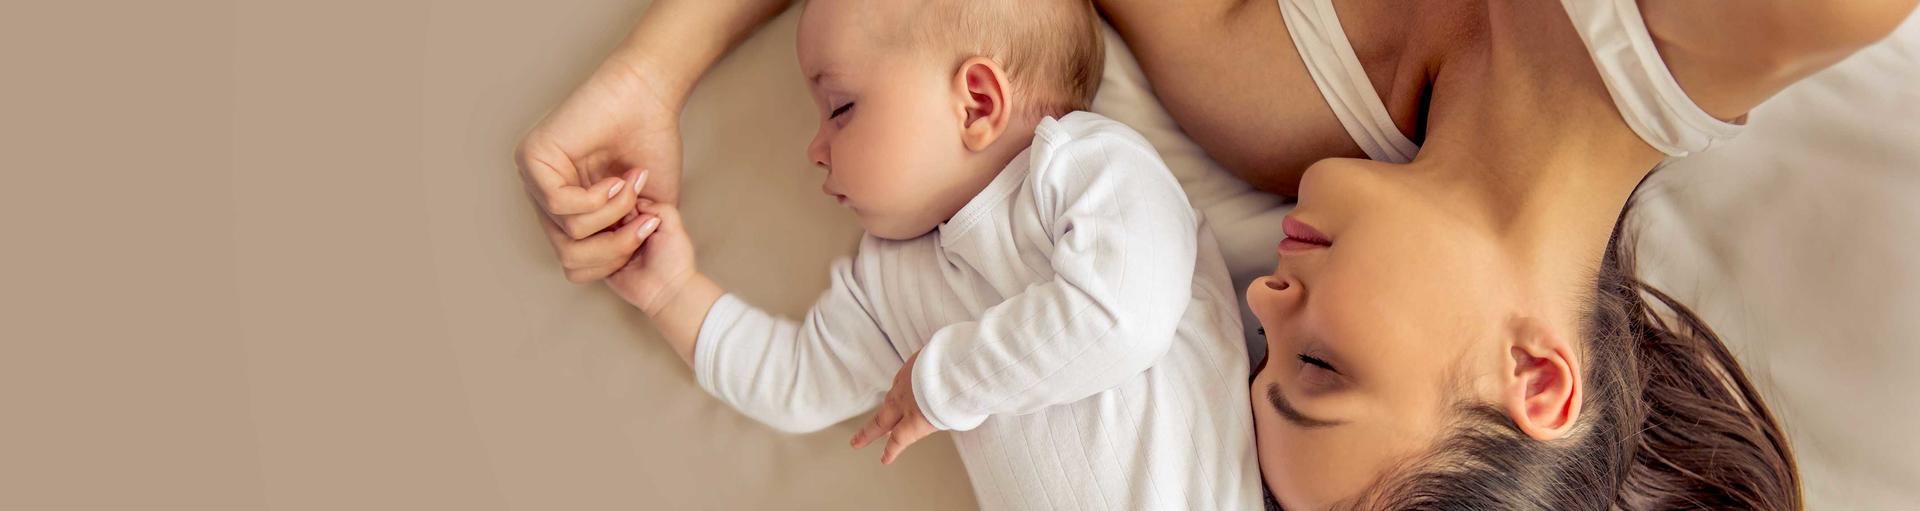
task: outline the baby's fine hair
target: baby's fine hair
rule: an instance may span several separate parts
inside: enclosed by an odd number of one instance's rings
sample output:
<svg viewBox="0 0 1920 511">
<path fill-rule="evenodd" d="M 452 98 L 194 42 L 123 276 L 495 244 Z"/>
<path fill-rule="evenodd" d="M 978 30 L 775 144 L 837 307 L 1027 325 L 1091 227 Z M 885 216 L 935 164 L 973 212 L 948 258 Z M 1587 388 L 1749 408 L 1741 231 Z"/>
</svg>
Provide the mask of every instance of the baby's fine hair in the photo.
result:
<svg viewBox="0 0 1920 511">
<path fill-rule="evenodd" d="M 968 58 L 982 56 L 996 60 L 1006 71 L 1011 85 L 1029 113 L 1056 116 L 1089 108 L 1099 87 L 1104 61 L 1104 45 L 1098 17 L 1090 0 L 927 0 L 919 2 L 918 11 L 909 15 L 915 18 L 901 25 L 902 35 L 914 48 L 951 59 L 956 66 Z"/>
</svg>

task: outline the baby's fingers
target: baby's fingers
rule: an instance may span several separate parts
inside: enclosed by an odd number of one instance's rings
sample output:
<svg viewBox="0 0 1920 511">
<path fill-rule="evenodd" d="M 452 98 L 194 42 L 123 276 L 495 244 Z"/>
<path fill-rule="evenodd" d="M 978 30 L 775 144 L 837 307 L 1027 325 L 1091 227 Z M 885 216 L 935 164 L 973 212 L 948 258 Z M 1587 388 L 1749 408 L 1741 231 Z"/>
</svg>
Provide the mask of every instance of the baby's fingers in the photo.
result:
<svg viewBox="0 0 1920 511">
<path fill-rule="evenodd" d="M 936 430 L 929 422 L 922 418 L 914 417 L 903 421 L 892 430 L 889 441 L 885 448 L 881 463 L 891 465 L 907 447 L 928 436 Z"/>
<path fill-rule="evenodd" d="M 895 425 L 899 423 L 903 415 L 891 405 L 893 401 L 886 401 L 880 408 L 873 419 L 860 429 L 854 436 L 851 442 L 851 446 L 856 449 L 864 448 L 874 440 L 894 429 Z"/>
</svg>

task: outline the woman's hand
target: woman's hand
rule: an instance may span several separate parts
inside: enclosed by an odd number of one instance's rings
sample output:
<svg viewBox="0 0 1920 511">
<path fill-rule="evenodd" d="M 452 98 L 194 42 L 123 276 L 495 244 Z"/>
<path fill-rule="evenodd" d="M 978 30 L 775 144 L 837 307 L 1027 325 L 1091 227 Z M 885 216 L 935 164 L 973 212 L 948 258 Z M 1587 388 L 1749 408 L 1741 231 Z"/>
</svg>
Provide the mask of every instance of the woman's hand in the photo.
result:
<svg viewBox="0 0 1920 511">
<path fill-rule="evenodd" d="M 527 134 L 517 148 L 515 158 L 524 187 L 543 213 L 549 236 L 570 281 L 583 282 L 600 279 L 621 268 L 639 245 L 630 228 L 609 229 L 634 216 L 636 200 L 645 199 L 671 204 L 677 201 L 681 159 L 678 123 L 681 95 L 663 89 L 643 59 L 615 55 Z"/>
</svg>

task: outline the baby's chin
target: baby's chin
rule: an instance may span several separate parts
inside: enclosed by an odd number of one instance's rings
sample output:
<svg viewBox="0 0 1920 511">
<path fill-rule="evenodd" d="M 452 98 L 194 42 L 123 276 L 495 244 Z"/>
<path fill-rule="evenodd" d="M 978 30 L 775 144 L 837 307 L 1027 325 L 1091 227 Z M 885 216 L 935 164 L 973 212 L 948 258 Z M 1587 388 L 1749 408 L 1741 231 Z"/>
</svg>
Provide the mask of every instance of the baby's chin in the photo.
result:
<svg viewBox="0 0 1920 511">
<path fill-rule="evenodd" d="M 937 227 L 937 223 L 929 224 L 922 222 L 903 221 L 896 219 L 882 218 L 856 211 L 860 225 L 869 234 L 879 238 L 900 241 L 918 238 L 931 232 Z"/>
</svg>

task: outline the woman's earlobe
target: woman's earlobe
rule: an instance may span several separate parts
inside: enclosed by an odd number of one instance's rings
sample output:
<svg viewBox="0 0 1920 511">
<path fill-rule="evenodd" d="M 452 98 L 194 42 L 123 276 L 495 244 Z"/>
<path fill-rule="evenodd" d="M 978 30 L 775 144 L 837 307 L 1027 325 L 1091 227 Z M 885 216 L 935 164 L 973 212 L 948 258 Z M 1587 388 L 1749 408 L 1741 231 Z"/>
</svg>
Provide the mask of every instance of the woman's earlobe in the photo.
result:
<svg viewBox="0 0 1920 511">
<path fill-rule="evenodd" d="M 1509 346 L 1509 372 L 1505 375 L 1500 405 L 1523 432 L 1537 440 L 1548 441 L 1565 437 L 1572 430 L 1578 419 L 1584 392 L 1574 348 L 1544 324 L 1534 319 L 1522 319 L 1514 326 L 1512 342 Z"/>
</svg>

